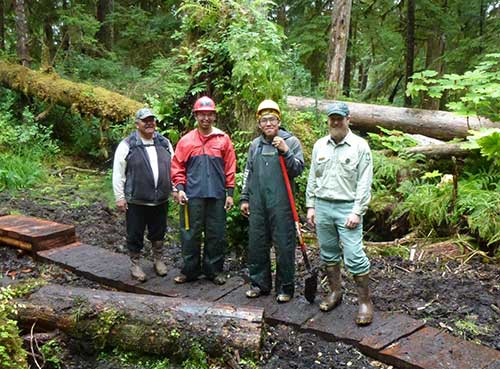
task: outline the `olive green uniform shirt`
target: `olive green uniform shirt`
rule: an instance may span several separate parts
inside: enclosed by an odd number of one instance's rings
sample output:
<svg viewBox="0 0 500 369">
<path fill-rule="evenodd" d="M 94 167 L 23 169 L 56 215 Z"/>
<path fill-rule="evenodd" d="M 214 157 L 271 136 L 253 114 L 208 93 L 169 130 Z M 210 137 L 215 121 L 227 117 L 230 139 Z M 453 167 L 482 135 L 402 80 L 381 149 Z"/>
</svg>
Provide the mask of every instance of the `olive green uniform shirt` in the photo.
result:
<svg viewBox="0 0 500 369">
<path fill-rule="evenodd" d="M 314 208 L 316 198 L 333 201 L 353 201 L 353 213 L 361 216 L 365 214 L 371 197 L 371 186 L 373 175 L 373 168 L 371 152 L 367 142 L 362 138 L 349 131 L 345 138 L 337 144 L 329 135 L 318 140 L 314 145 L 311 164 L 306 193 L 306 207 Z"/>
</svg>

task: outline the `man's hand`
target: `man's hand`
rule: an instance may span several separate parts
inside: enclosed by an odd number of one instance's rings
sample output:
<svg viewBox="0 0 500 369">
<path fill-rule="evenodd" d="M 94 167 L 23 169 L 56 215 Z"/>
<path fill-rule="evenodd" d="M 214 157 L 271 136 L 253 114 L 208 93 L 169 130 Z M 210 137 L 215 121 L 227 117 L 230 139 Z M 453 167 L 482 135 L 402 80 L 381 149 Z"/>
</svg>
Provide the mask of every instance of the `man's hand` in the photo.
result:
<svg viewBox="0 0 500 369">
<path fill-rule="evenodd" d="M 231 196 L 227 196 L 226 199 L 224 208 L 227 212 L 228 211 L 233 207 L 234 203 L 233 197 Z"/>
<path fill-rule="evenodd" d="M 172 191 L 172 195 L 173 199 L 175 202 L 179 202 L 178 197 L 178 191 Z"/>
<path fill-rule="evenodd" d="M 314 228 L 315 226 L 315 209 L 313 208 L 308 208 L 307 211 L 307 221 L 310 226 Z"/>
<path fill-rule="evenodd" d="M 126 212 L 126 211 L 128 208 L 127 203 L 125 199 L 121 199 L 116 201 L 116 207 L 121 211 Z"/>
<path fill-rule="evenodd" d="M 242 215 L 248 218 L 250 214 L 250 209 L 249 202 L 242 202 L 240 206 L 240 211 Z"/>
<path fill-rule="evenodd" d="M 188 199 L 185 192 L 181 190 L 179 192 L 178 190 L 178 195 L 177 200 L 180 205 L 185 205 L 188 201 Z"/>
<path fill-rule="evenodd" d="M 352 213 L 348 216 L 345 225 L 346 228 L 353 229 L 357 227 L 360 224 L 361 220 L 360 216 L 356 214 Z"/>
<path fill-rule="evenodd" d="M 289 148 L 286 143 L 284 139 L 281 137 L 277 136 L 275 137 L 274 137 L 272 141 L 272 145 L 276 148 L 282 153 L 284 154 L 284 153 L 288 152 Z"/>
</svg>

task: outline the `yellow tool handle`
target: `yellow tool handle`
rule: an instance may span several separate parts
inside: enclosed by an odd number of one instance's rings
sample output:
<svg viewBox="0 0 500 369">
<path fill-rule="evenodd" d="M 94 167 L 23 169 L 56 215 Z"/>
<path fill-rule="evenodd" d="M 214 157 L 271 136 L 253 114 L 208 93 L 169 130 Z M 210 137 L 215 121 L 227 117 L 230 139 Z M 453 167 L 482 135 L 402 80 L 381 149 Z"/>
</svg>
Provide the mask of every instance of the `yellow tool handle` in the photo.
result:
<svg viewBox="0 0 500 369">
<path fill-rule="evenodd" d="M 187 232 L 190 228 L 189 221 L 188 203 L 184 204 L 184 213 L 185 229 Z"/>
</svg>

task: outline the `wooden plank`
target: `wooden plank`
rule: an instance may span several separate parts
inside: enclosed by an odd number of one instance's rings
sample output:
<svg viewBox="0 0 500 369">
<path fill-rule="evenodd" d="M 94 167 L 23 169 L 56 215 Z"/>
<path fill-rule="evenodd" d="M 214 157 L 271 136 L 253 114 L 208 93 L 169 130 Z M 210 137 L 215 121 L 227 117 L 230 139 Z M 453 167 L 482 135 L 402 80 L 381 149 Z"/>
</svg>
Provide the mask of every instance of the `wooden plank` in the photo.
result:
<svg viewBox="0 0 500 369">
<path fill-rule="evenodd" d="M 329 312 L 319 312 L 308 321 L 302 325 L 302 329 L 309 332 L 321 335 L 331 340 L 339 340 L 351 344 L 356 344 L 364 338 L 375 334 L 380 328 L 386 324 L 388 319 L 391 319 L 392 314 L 375 311 L 373 321 L 370 325 L 361 327 L 356 325 L 355 318 L 358 310 L 357 306 L 342 303 L 337 307 Z"/>
<path fill-rule="evenodd" d="M 432 356 L 427 358 L 423 363 L 424 368 L 435 369 L 470 369 L 468 368 L 481 369 L 486 367 L 491 363 L 500 360 L 500 352 L 474 343 L 469 341 L 460 341 L 455 345 L 444 349 Z"/>
<path fill-rule="evenodd" d="M 276 305 L 276 309 L 274 309 L 267 314 L 266 315 L 266 320 L 271 324 L 284 324 L 293 326 L 298 328 L 308 320 L 319 312 L 319 305 L 307 302 L 303 296 L 295 296 L 290 302 L 283 304 L 278 304 L 274 298 L 274 304 Z"/>
<path fill-rule="evenodd" d="M 18 215 L 7 215 L 0 218 L 0 237 L 7 237 L 7 238 L 32 245 L 32 251 L 38 251 L 63 246 L 72 243 L 76 241 L 75 226 L 62 224 L 42 219 Z"/>
<path fill-rule="evenodd" d="M 10 237 L 4 236 L 0 236 L 0 243 L 16 247 L 17 248 L 28 251 L 32 251 L 32 247 L 31 243 L 26 242 L 14 239 Z"/>
<path fill-rule="evenodd" d="M 387 319 L 385 324 L 378 329 L 370 336 L 366 336 L 360 341 L 358 346 L 363 352 L 368 353 L 373 350 L 378 351 L 386 347 L 397 340 L 405 336 L 409 335 L 425 326 L 425 322 L 421 320 L 416 320 L 406 315 L 397 313 L 389 314 L 385 315 L 390 319 Z"/>
<path fill-rule="evenodd" d="M 425 327 L 407 337 L 403 338 L 373 356 L 386 363 L 405 369 L 437 369 L 435 368 L 426 366 L 428 358 L 433 356 L 444 350 L 452 347 L 460 341 L 460 339 L 447 334 L 440 330 L 430 327 Z"/>
<path fill-rule="evenodd" d="M 500 369 L 500 359 L 496 359 L 498 360 L 495 360 L 491 363 L 487 365 L 484 369 Z"/>
</svg>

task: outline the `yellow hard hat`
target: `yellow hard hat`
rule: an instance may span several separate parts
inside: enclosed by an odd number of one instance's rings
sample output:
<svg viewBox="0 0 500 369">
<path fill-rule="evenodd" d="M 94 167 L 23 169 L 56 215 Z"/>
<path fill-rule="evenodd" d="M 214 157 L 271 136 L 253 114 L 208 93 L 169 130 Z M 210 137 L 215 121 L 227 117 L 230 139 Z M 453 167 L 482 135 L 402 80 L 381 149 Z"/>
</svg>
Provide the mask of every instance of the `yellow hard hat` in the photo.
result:
<svg viewBox="0 0 500 369">
<path fill-rule="evenodd" d="M 256 115 L 259 120 L 263 115 L 268 114 L 272 114 L 276 116 L 280 119 L 281 119 L 281 112 L 279 106 L 275 101 L 268 99 L 266 99 L 261 102 L 258 107 Z"/>
</svg>

